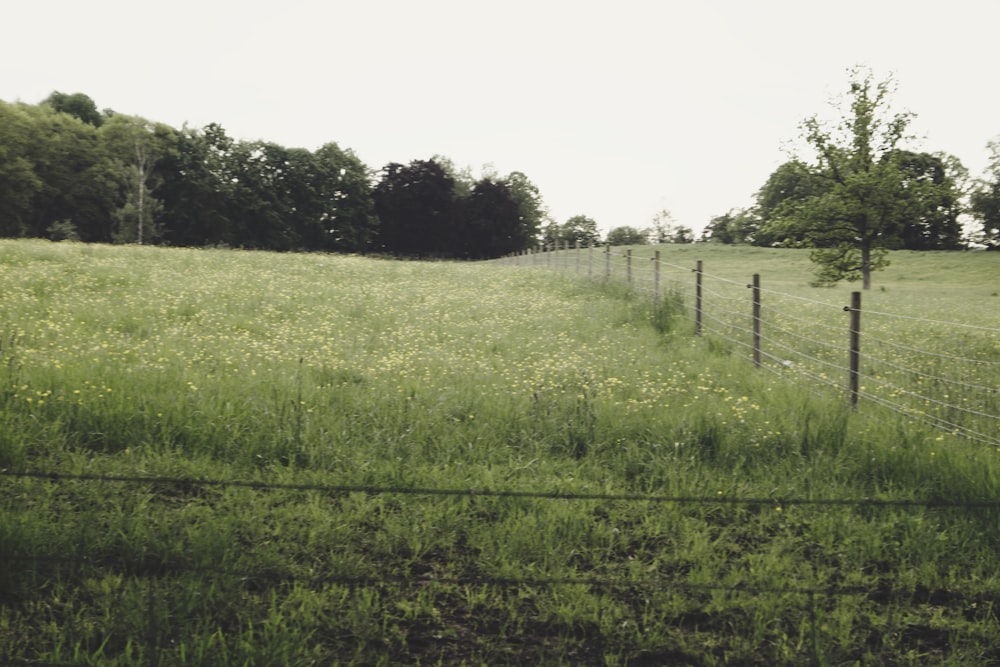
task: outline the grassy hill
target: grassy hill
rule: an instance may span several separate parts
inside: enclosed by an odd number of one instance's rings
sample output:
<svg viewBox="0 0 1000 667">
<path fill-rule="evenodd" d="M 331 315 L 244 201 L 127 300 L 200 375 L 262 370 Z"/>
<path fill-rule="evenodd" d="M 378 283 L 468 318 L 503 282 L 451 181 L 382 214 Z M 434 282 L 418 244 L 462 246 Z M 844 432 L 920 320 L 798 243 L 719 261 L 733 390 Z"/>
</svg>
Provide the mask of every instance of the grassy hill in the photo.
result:
<svg viewBox="0 0 1000 667">
<path fill-rule="evenodd" d="M 715 301 L 745 296 L 748 275 L 759 271 L 771 302 L 840 304 L 851 288 L 811 289 L 807 255 L 797 251 L 698 246 L 662 249 L 676 310 L 655 309 L 645 294 L 559 272 L 506 265 L 398 262 L 352 257 L 0 241 L 0 635 L 0 663 L 113 665 L 546 664 L 997 664 L 999 588 L 995 557 L 1000 542 L 1000 451 L 874 403 L 852 411 L 838 390 L 815 390 L 802 375 L 754 369 L 723 336 L 691 336 L 689 265 L 702 258 Z M 866 309 L 887 314 L 874 332 L 937 354 L 971 350 L 986 363 L 970 385 L 997 387 L 1000 269 L 993 253 L 897 253 L 865 299 Z M 973 325 L 958 343 L 928 319 Z"/>
</svg>

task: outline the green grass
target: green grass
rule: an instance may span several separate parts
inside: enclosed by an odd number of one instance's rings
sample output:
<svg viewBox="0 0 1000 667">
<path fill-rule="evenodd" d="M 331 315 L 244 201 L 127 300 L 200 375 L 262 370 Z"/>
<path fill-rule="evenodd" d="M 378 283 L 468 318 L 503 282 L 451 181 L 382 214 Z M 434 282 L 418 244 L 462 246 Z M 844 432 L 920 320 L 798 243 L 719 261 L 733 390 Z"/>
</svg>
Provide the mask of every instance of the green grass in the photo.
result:
<svg viewBox="0 0 1000 667">
<path fill-rule="evenodd" d="M 804 392 L 801 377 L 756 370 L 722 342 L 691 336 L 686 292 L 656 311 L 642 295 L 563 274 L 491 264 L 391 262 L 363 258 L 0 241 L 0 469 L 9 472 L 255 482 L 284 488 L 154 481 L 134 483 L 5 475 L 0 485 L 0 661 L 110 665 L 547 664 L 913 664 L 989 665 L 1000 660 L 997 508 L 785 502 L 830 499 L 1000 501 L 997 452 L 872 405 L 852 412 L 838 392 Z M 877 310 L 925 316 L 932 291 L 934 318 L 996 327 L 1000 302 L 989 295 L 1000 273 L 988 253 L 898 254 L 874 285 Z M 685 266 L 703 258 L 706 272 L 735 281 L 758 270 L 772 289 L 834 303 L 850 289 L 814 290 L 801 252 L 699 247 L 671 249 L 666 261 Z M 415 489 L 502 491 L 449 495 L 406 492 Z M 954 343 L 930 336 L 920 344 L 954 352 Z M 980 352 L 1000 361 L 1000 350 L 988 336 Z M 705 502 L 664 502 L 662 497 L 697 498 Z"/>
</svg>

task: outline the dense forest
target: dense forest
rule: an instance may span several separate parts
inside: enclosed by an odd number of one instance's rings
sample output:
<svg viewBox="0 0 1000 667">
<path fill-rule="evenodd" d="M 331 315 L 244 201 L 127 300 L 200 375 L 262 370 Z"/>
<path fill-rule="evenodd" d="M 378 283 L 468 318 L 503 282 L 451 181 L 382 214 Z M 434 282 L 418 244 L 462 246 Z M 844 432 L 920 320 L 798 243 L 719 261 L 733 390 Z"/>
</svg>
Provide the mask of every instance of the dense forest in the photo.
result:
<svg viewBox="0 0 1000 667">
<path fill-rule="evenodd" d="M 371 252 L 420 257 L 484 258 L 501 256 L 536 244 L 545 213 L 539 191 L 523 173 L 487 174 L 477 180 L 440 157 L 370 169 L 351 151 L 331 142 L 314 151 L 262 141 L 241 141 L 228 136 L 220 125 L 179 129 L 139 117 L 99 110 L 88 95 L 55 92 L 38 105 L 0 102 L 0 236 L 191 246 L 214 245 L 283 251 Z"/>
</svg>

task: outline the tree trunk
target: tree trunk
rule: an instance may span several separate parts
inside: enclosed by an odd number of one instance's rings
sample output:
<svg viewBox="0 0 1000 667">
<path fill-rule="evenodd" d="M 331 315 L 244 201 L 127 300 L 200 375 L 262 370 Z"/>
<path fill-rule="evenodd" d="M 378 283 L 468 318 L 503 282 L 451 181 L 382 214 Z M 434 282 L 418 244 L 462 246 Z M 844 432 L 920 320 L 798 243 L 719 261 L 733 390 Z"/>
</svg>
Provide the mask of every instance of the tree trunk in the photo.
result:
<svg viewBox="0 0 1000 667">
<path fill-rule="evenodd" d="M 137 241 L 139 245 L 143 244 L 144 204 L 145 165 L 145 157 L 140 149 L 137 138 L 134 143 L 136 158 L 136 170 L 138 183 L 137 204 Z"/>
<path fill-rule="evenodd" d="M 869 290 L 871 286 L 871 272 L 872 268 L 871 263 L 871 243 L 867 240 L 863 240 L 861 246 L 861 264 L 863 287 L 864 290 Z"/>
</svg>

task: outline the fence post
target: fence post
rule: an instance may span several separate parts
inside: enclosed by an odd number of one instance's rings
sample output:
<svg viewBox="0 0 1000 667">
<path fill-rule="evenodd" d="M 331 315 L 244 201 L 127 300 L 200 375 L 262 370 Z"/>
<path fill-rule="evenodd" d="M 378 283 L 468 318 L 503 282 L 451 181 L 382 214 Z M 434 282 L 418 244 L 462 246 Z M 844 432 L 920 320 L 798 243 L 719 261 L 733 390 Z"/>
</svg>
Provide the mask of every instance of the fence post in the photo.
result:
<svg viewBox="0 0 1000 667">
<path fill-rule="evenodd" d="M 575 252 L 575 272 L 578 276 L 580 273 L 580 240 L 576 238 L 574 246 Z"/>
<path fill-rule="evenodd" d="M 626 267 L 627 287 L 631 290 L 633 282 L 632 269 L 632 249 L 626 249 Z"/>
<path fill-rule="evenodd" d="M 592 241 L 588 243 L 588 278 L 592 278 L 593 262 L 593 243 Z"/>
<path fill-rule="evenodd" d="M 605 282 L 609 282 L 611 274 L 611 248 L 610 244 L 605 244 Z"/>
<path fill-rule="evenodd" d="M 858 402 L 860 389 L 860 335 L 861 313 L 861 292 L 852 292 L 851 306 L 845 309 L 851 311 L 850 334 L 850 386 L 851 406 L 856 407 Z"/>
<path fill-rule="evenodd" d="M 760 309 L 761 305 L 760 288 L 760 278 L 759 274 L 753 274 L 753 282 L 752 286 L 753 294 L 753 360 L 755 367 L 760 367 L 761 363 L 761 328 Z"/>
<path fill-rule="evenodd" d="M 696 298 L 695 303 L 696 325 L 695 334 L 700 337 L 703 333 L 702 318 L 702 268 L 702 260 L 698 260 L 696 266 Z"/>
<path fill-rule="evenodd" d="M 657 304 L 660 302 L 660 250 L 656 250 L 653 257 L 654 265 L 654 303 Z"/>
</svg>

